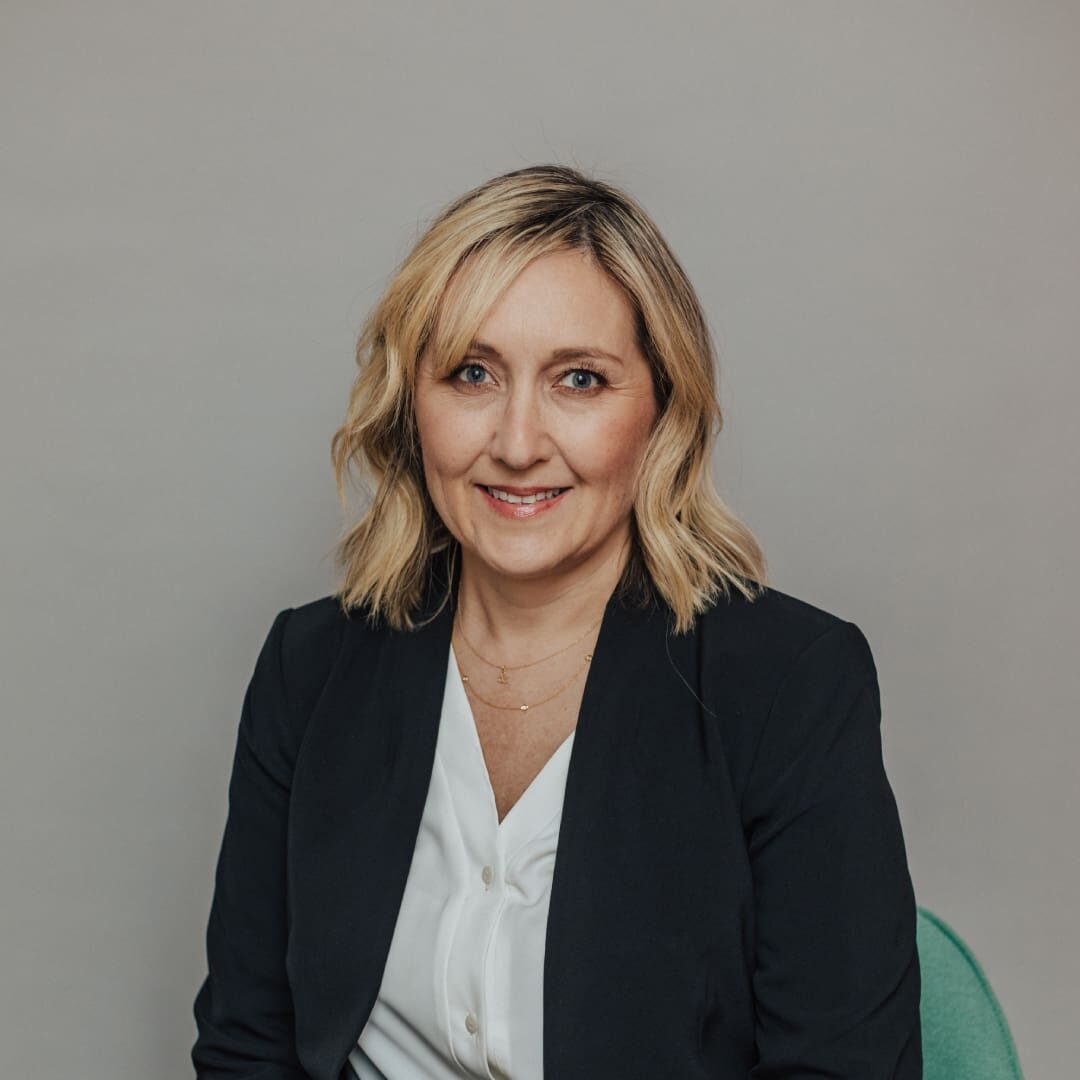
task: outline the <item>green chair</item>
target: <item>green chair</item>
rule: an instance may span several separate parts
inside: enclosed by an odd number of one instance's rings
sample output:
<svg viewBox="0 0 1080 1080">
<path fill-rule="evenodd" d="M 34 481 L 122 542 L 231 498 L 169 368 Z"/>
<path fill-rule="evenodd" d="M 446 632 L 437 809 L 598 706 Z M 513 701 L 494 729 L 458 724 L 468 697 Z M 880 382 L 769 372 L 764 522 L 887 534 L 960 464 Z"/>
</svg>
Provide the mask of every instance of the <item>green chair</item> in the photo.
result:
<svg viewBox="0 0 1080 1080">
<path fill-rule="evenodd" d="M 1017 1052 L 1001 1007 L 984 973 L 970 950 L 951 927 L 925 908 L 917 905 L 917 942 L 922 980 L 920 1011 L 923 1047 L 924 1080 L 1023 1080 Z"/>
</svg>

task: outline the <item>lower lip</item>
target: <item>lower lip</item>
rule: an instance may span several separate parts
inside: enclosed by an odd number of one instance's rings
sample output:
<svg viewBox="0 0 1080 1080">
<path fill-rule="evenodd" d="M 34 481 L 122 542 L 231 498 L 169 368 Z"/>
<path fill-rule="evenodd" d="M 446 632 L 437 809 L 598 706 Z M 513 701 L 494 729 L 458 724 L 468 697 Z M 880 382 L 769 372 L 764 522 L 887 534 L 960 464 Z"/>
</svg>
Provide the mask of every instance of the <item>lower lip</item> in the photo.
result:
<svg viewBox="0 0 1080 1080">
<path fill-rule="evenodd" d="M 560 505 L 564 498 L 572 489 L 568 488 L 555 497 L 546 499 L 529 504 L 523 503 L 510 503 L 497 499 L 489 494 L 483 486 L 477 485 L 477 489 L 481 494 L 486 503 L 497 513 L 506 518 L 520 520 L 529 519 L 555 508 Z"/>
</svg>

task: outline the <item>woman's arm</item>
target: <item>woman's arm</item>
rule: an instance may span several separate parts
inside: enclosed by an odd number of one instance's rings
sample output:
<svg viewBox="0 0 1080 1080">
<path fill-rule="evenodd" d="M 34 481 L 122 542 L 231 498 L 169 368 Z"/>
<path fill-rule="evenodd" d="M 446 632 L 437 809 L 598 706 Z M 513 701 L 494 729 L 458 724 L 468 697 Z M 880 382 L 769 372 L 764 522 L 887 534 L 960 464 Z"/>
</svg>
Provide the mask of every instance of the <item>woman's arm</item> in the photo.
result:
<svg viewBox="0 0 1080 1080">
<path fill-rule="evenodd" d="M 752 1080 L 921 1080 L 920 973 L 916 944 L 915 902 L 896 803 L 883 766 L 880 733 L 881 712 L 876 668 L 866 638 L 854 623 L 841 621 L 804 649 L 779 688 L 757 748 L 743 803 L 755 892 L 756 964 L 753 980 L 759 1060 L 750 1073 Z"/>
<path fill-rule="evenodd" d="M 294 715 L 288 703 L 282 671 L 282 641 L 291 608 L 277 614 L 260 653 L 244 698 L 228 792 L 228 814 L 216 869 L 215 884 L 206 937 L 208 973 L 193 1004 L 198 1033 L 191 1055 L 199 1080 L 306 1080 L 295 1051 L 293 1006 L 285 968 L 287 929 L 285 863 L 288 804 L 297 737 Z"/>
</svg>

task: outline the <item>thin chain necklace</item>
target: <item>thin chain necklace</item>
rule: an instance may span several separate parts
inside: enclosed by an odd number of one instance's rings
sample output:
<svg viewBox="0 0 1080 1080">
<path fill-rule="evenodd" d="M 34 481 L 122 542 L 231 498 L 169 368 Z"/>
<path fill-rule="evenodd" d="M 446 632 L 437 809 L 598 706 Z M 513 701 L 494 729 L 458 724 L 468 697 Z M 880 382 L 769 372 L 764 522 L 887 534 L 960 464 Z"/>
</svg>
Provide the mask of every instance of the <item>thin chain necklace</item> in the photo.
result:
<svg viewBox="0 0 1080 1080">
<path fill-rule="evenodd" d="M 580 674 L 592 660 L 593 653 L 584 653 L 584 661 L 581 667 L 552 694 L 542 700 L 530 703 L 522 703 L 518 705 L 503 705 L 498 703 L 490 702 L 477 693 L 471 684 L 469 676 L 459 668 L 462 682 L 468 691 L 484 704 L 496 709 L 526 712 L 531 708 L 534 708 L 554 699 L 573 682 L 577 679 Z M 484 660 L 492 666 L 500 668 L 503 673 L 508 669 L 507 666 L 492 663 Z M 511 670 L 531 666 L 542 661 L 534 661 L 529 664 L 519 665 L 515 668 L 508 668 Z M 551 655 L 554 656 L 565 651 L 572 646 L 568 646 Z M 459 624 L 455 621 L 455 626 L 458 632 L 464 637 Z M 475 654 L 476 650 L 470 644 L 469 646 Z M 598 624 L 594 623 L 590 630 Z M 578 639 L 579 642 L 585 635 Z M 476 656 L 481 656 L 477 652 Z M 586 630 L 586 634 L 590 631 Z"/>
<path fill-rule="evenodd" d="M 468 647 L 477 657 L 490 666 L 499 669 L 500 673 L 496 681 L 503 685 L 509 685 L 508 671 L 520 670 L 531 667 L 550 659 L 566 651 L 582 641 L 602 620 L 603 616 L 586 629 L 580 637 L 566 646 L 549 655 L 525 664 L 517 665 L 505 665 L 492 662 L 481 655 L 464 633 L 460 620 L 460 610 L 457 625 L 458 632 Z"/>
</svg>

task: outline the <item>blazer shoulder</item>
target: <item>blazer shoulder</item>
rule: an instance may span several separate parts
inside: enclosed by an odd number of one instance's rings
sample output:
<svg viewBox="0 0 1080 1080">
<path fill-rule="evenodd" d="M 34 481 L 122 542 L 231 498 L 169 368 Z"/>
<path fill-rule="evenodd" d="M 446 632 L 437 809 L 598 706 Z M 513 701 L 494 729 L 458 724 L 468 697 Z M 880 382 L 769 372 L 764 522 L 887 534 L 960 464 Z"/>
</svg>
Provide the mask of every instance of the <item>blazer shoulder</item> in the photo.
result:
<svg viewBox="0 0 1080 1080">
<path fill-rule="evenodd" d="M 294 706 L 303 708 L 314 704 L 327 680 L 343 644 L 345 632 L 349 619 L 336 596 L 331 594 L 285 610 L 280 644 L 282 677 L 286 695 Z"/>
<path fill-rule="evenodd" d="M 739 593 L 720 601 L 700 618 L 699 629 L 701 684 L 712 715 L 717 719 L 731 781 L 741 806 L 755 763 L 760 775 L 778 775 L 810 746 L 827 744 L 831 738 L 829 724 L 836 719 L 838 702 L 853 702 L 873 684 L 876 688 L 876 669 L 868 641 L 857 625 L 840 614 L 768 586 L 751 600 Z"/>
<path fill-rule="evenodd" d="M 816 605 L 802 598 L 770 586 L 762 586 L 760 591 L 752 600 L 735 590 L 707 610 L 702 617 L 708 639 L 721 650 L 737 652 L 747 658 L 753 657 L 778 674 L 788 670 L 795 660 L 819 643 L 830 646 L 813 650 L 823 652 L 847 654 L 858 663 L 873 665 L 869 644 L 861 629 L 841 614 Z"/>
</svg>

